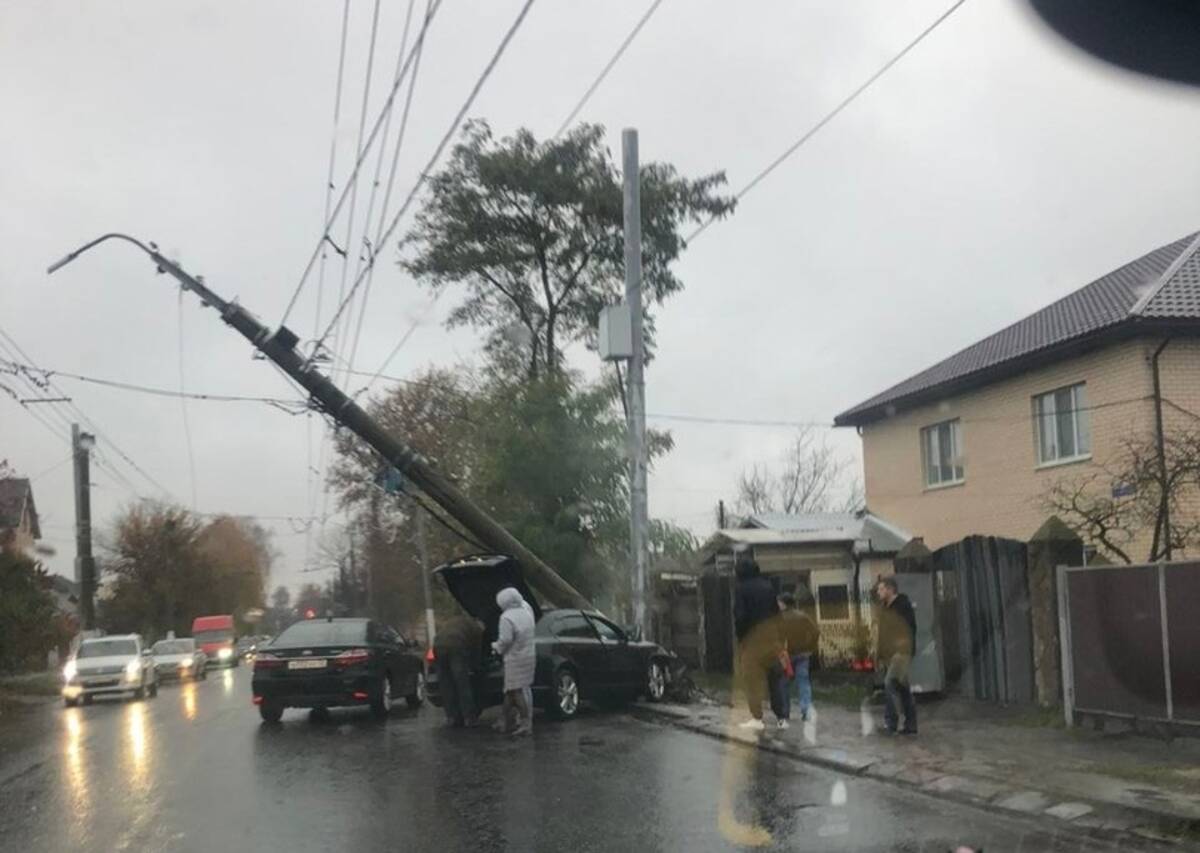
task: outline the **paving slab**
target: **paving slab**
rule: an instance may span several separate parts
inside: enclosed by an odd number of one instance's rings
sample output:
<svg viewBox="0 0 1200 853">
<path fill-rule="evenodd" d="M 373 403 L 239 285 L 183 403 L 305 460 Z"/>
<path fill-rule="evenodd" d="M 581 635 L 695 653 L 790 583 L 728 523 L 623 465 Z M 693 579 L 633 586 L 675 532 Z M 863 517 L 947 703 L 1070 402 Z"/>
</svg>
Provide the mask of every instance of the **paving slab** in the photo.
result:
<svg viewBox="0 0 1200 853">
<path fill-rule="evenodd" d="M 1052 802 L 1045 793 L 1034 790 L 1025 790 L 999 798 L 993 802 L 998 807 L 1014 811 L 1030 814 L 1040 814 L 1050 807 Z"/>
<path fill-rule="evenodd" d="M 1044 810 L 1044 814 L 1066 821 L 1072 821 L 1084 816 L 1090 814 L 1094 811 L 1093 807 L 1085 803 L 1073 802 L 1064 802 Z"/>
</svg>

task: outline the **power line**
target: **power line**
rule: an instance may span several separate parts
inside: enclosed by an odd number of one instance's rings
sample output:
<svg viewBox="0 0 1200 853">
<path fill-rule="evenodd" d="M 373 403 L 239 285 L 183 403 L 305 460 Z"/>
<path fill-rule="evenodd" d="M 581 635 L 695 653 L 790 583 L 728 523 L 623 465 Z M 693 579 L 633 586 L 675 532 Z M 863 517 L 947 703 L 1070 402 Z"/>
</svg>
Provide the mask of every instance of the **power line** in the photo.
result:
<svg viewBox="0 0 1200 853">
<path fill-rule="evenodd" d="M 348 300 L 352 298 L 364 279 L 366 272 L 372 268 L 383 246 L 398 226 L 400 221 L 423 186 L 441 155 L 476 98 L 523 22 L 535 0 L 526 0 L 516 18 L 485 68 L 428 162 L 369 259 L 366 270 L 356 278 L 350 292 L 342 302 L 329 326 L 318 341 L 318 347 L 330 333 L 334 325 L 345 309 Z"/>
<path fill-rule="evenodd" d="M 380 0 L 375 0 L 370 33 L 367 63 L 364 78 L 360 118 L 356 146 L 356 160 L 363 158 L 363 141 L 366 125 L 377 40 L 380 5 Z M 350 185 L 350 202 L 344 242 L 346 252 L 342 256 L 342 266 L 339 287 L 339 304 L 344 294 L 350 267 L 349 254 L 354 244 L 354 227 L 357 210 L 357 203 L 359 176 L 356 170 Z M 338 347 L 344 346 L 343 337 L 345 323 L 338 326 L 336 337 Z M 385 126 L 390 123 L 391 109 L 386 112 Z M 355 252 L 360 258 L 362 253 Z M 386 131 L 384 137 L 386 142 Z"/>
<path fill-rule="evenodd" d="M 385 224 L 395 177 L 407 128 L 413 96 L 418 77 L 423 46 L 418 44 L 415 48 L 417 54 L 409 84 L 396 141 L 381 212 L 375 236 L 376 244 L 380 240 Z M 348 364 L 351 369 L 355 363 L 372 287 L 375 269 L 373 264 L 368 272 L 349 358 Z M 382 168 L 384 147 L 381 143 L 366 221 L 370 223 Z M 410 0 L 398 63 L 403 56 L 409 33 L 409 21 L 416 0 Z M 375 244 L 368 244 L 366 248 L 371 255 L 375 253 Z M 385 126 L 384 139 L 386 143 L 387 130 Z M 361 269 L 356 269 L 356 278 Z M 360 254 L 360 267 L 362 259 Z"/>
<path fill-rule="evenodd" d="M 740 200 L 854 101 L 964 4 L 967 0 L 957 0 L 953 4 L 896 54 L 807 131 L 733 196 L 735 201 Z M 716 221 L 717 217 L 713 215 L 687 237 L 685 242 L 689 243 Z"/>
<path fill-rule="evenodd" d="M 624 40 L 593 82 L 555 133 L 554 137 L 560 136 L 576 117 L 586 104 L 624 53 L 631 43 L 661 4 L 662 0 L 655 0 Z"/>
<path fill-rule="evenodd" d="M 5 359 L 0 359 L 0 372 L 15 374 L 19 372 L 30 372 L 48 379 L 55 376 L 71 380 L 122 390 L 169 398 L 181 398 L 192 400 L 223 402 L 249 402 L 264 403 L 285 406 L 308 407 L 304 401 L 258 396 L 217 394 L 193 392 L 185 392 L 78 374 L 52 369 L 41 368 Z"/>
<path fill-rule="evenodd" d="M 187 399 L 185 395 L 184 341 L 183 296 L 184 291 L 181 286 L 178 290 L 178 348 L 179 398 L 188 457 L 191 495 L 192 499 L 192 509 L 196 509 L 196 472 L 194 450 L 187 407 Z"/>
<path fill-rule="evenodd" d="M 324 215 L 323 220 L 327 232 L 332 202 L 337 148 L 337 142 L 340 117 L 349 16 L 350 0 L 345 0 L 343 10 L 337 75 L 331 136 L 328 172 L 325 189 Z M 320 262 L 318 276 L 318 286 L 313 335 L 315 336 L 320 327 L 320 318 L 323 299 L 326 254 L 324 239 L 320 245 Z"/>
<path fill-rule="evenodd" d="M 283 314 L 280 325 L 285 324 L 293 309 L 312 269 L 329 235 L 329 231 L 349 193 L 350 182 L 355 180 L 363 163 L 372 147 L 385 118 L 392 108 L 396 97 L 411 64 L 407 62 L 395 81 L 382 109 L 353 168 L 347 184 L 343 189 L 331 213 L 327 218 L 321 235 Z M 423 43 L 429 26 L 441 4 L 441 0 L 433 0 L 433 5 L 422 26 L 417 38 L 418 43 Z"/>
</svg>

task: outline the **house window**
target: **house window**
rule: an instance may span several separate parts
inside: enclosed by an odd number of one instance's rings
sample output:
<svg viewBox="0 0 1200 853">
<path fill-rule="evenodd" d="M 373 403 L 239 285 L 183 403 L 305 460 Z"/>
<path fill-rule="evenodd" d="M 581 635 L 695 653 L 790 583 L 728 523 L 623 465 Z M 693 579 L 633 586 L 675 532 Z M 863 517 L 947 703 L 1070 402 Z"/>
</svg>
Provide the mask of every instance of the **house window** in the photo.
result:
<svg viewBox="0 0 1200 853">
<path fill-rule="evenodd" d="M 933 487 L 962 482 L 964 478 L 964 470 L 962 456 L 961 420 L 955 419 L 923 428 L 921 432 L 923 460 L 926 486 Z"/>
<path fill-rule="evenodd" d="M 849 586 L 841 585 L 818 586 L 818 620 L 823 621 L 848 621 L 850 616 Z"/>
<path fill-rule="evenodd" d="M 1091 451 L 1090 436 L 1090 413 L 1087 409 L 1085 384 L 1081 383 L 1033 397 L 1033 410 L 1035 425 L 1035 435 L 1039 465 L 1088 457 Z"/>
</svg>

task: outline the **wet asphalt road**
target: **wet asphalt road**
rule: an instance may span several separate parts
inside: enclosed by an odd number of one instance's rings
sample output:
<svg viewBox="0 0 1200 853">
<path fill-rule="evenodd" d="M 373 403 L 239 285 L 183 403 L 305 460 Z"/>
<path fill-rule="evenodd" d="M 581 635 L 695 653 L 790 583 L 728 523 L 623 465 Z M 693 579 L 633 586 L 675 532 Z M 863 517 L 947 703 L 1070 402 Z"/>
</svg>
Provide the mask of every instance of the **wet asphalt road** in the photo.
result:
<svg viewBox="0 0 1200 853">
<path fill-rule="evenodd" d="M 249 700 L 249 672 L 245 669 L 211 674 L 206 683 L 164 686 L 155 700 L 99 703 L 75 710 L 47 703 L 5 720 L 0 757 L 0 849 L 7 851 L 377 851 L 698 851 L 740 849 L 759 842 L 767 849 L 941 851 L 965 841 L 990 850 L 1096 850 L 1096 841 L 1049 836 L 1033 825 L 863 779 L 855 779 L 616 713 L 591 713 L 564 725 L 539 719 L 532 741 L 508 741 L 490 731 L 447 730 L 437 709 L 399 710 L 386 723 L 375 722 L 362 711 L 334 711 L 331 722 L 313 723 L 305 712 L 289 710 L 280 726 L 262 726 Z"/>
</svg>

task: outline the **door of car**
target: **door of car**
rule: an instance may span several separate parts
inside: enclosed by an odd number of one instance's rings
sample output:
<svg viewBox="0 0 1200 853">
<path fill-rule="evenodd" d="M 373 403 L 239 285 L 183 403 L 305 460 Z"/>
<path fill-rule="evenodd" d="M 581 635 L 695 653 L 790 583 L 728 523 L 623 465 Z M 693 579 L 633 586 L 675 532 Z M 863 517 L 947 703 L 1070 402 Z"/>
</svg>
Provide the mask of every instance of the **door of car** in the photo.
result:
<svg viewBox="0 0 1200 853">
<path fill-rule="evenodd" d="M 623 631 L 608 620 L 590 613 L 587 617 L 594 627 L 601 640 L 605 666 L 608 672 L 606 681 L 608 689 L 623 692 L 635 689 L 640 685 L 642 678 L 640 659 L 636 649 L 632 647 Z"/>
<path fill-rule="evenodd" d="M 555 637 L 555 651 L 575 668 L 581 692 L 587 697 L 609 689 L 611 679 L 603 645 L 593 626 L 581 613 L 572 612 L 560 615 L 552 627 Z"/>
</svg>

